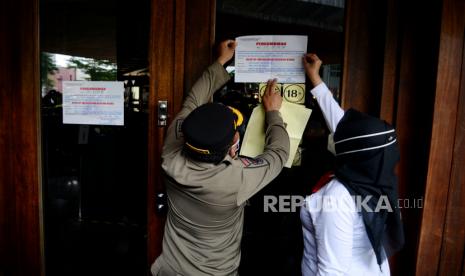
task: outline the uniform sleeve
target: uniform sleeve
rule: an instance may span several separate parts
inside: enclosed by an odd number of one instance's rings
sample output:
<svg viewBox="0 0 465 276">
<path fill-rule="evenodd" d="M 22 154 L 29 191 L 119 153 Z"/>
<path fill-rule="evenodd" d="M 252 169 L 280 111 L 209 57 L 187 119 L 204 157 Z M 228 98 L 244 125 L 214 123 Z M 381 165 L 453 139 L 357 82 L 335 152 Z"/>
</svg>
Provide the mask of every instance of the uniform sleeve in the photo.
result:
<svg viewBox="0 0 465 276">
<path fill-rule="evenodd" d="M 339 122 L 344 115 L 344 111 L 335 100 L 332 94 L 326 85 L 322 82 L 311 90 L 312 95 L 315 97 L 322 111 L 328 127 L 332 133 L 334 133 Z"/>
<path fill-rule="evenodd" d="M 237 197 L 237 204 L 240 205 L 273 180 L 281 171 L 289 157 L 290 145 L 289 137 L 284 125 L 282 118 L 279 111 L 268 111 L 265 116 L 266 123 L 265 144 L 264 153 L 254 158 L 241 158 L 243 168 L 242 171 L 242 183 L 239 189 Z"/>
<path fill-rule="evenodd" d="M 317 271 L 316 275 L 346 275 L 350 268 L 352 259 L 353 231 L 354 217 L 357 213 L 355 211 L 355 203 L 348 193 L 340 199 L 340 195 L 331 196 L 331 202 L 326 201 L 327 197 L 323 199 L 323 211 L 320 212 L 318 217 L 314 219 L 317 254 Z"/>
<path fill-rule="evenodd" d="M 184 118 L 188 116 L 191 111 L 200 106 L 209 102 L 216 91 L 225 84 L 230 78 L 227 72 L 221 64 L 217 62 L 215 62 L 205 70 L 200 78 L 195 83 L 183 102 L 182 108 L 170 125 L 167 131 L 166 137 L 162 153 L 162 158 L 165 158 L 169 155 L 178 151 L 182 148 L 184 141 L 181 130 L 181 125 Z"/>
</svg>

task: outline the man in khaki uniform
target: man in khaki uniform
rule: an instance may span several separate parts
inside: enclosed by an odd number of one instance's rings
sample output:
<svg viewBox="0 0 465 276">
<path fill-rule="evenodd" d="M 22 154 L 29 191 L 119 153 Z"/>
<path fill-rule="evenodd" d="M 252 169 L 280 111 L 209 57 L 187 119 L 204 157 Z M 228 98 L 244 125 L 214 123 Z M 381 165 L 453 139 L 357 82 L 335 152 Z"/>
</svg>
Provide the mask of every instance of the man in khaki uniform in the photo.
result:
<svg viewBox="0 0 465 276">
<path fill-rule="evenodd" d="M 237 133 L 234 113 L 226 106 L 216 103 L 209 103 L 213 94 L 230 79 L 223 65 L 233 57 L 236 44 L 232 39 L 220 43 L 218 60 L 205 71 L 187 96 L 181 110 L 168 129 L 162 155 L 162 167 L 166 173 L 165 180 L 169 203 L 169 209 L 164 234 L 162 255 L 156 260 L 151 269 L 153 275 L 212 275 L 216 276 L 227 275 L 237 275 L 240 258 L 240 247 L 242 235 L 245 202 L 275 178 L 281 171 L 289 156 L 289 138 L 279 111 L 282 101 L 281 95 L 273 93 L 276 81 L 269 81 L 263 100 L 263 104 L 266 112 L 266 143 L 264 153 L 254 159 L 237 157 L 237 145 L 239 137 Z"/>
</svg>

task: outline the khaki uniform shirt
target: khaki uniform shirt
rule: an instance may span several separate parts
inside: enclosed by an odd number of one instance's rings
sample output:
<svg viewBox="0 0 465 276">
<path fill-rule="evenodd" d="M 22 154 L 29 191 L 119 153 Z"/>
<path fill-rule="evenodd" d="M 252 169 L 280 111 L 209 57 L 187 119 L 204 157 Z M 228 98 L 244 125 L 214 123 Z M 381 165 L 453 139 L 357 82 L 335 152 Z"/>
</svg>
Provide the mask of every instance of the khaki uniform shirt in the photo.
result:
<svg viewBox="0 0 465 276">
<path fill-rule="evenodd" d="M 166 173 L 165 180 L 169 203 L 169 208 L 163 242 L 163 252 L 151 268 L 154 275 L 236 275 L 240 260 L 240 246 L 242 234 L 245 201 L 274 179 L 281 171 L 289 155 L 289 139 L 279 111 L 266 112 L 266 143 L 264 153 L 254 159 L 241 157 L 234 159 L 227 155 L 220 164 L 203 163 L 187 158 L 182 151 L 184 142 L 181 127 L 182 120 L 194 109 L 210 101 L 214 92 L 220 88 L 230 79 L 222 65 L 216 62 L 209 67 L 195 84 L 185 100 L 182 109 L 168 129 L 162 155 L 162 167 Z"/>
</svg>

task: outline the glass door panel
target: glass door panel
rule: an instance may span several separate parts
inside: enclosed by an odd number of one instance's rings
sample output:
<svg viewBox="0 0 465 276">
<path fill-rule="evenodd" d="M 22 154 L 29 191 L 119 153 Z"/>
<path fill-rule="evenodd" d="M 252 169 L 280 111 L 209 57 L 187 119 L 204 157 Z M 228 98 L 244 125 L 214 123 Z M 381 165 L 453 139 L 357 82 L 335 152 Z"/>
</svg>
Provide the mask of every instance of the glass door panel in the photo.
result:
<svg viewBox="0 0 465 276">
<path fill-rule="evenodd" d="M 150 0 L 127 1 L 55 0 L 40 0 L 41 92 L 41 98 L 42 174 L 46 275 L 146 275 L 147 243 L 147 199 L 148 97 L 149 89 L 147 48 L 148 44 L 150 13 Z M 72 91 L 73 85 L 90 88 L 107 87 L 105 92 L 92 89 L 92 95 Z M 116 126 L 112 120 L 115 116 L 124 122 Z M 69 121 L 74 113 L 81 115 L 78 119 Z M 105 105 L 115 105 L 114 110 L 105 109 Z M 75 106 L 78 101 L 83 105 L 80 109 Z M 111 93 L 115 98 L 107 97 L 106 92 Z M 95 116 L 103 116 L 104 119 L 95 120 Z M 112 84 L 120 88 L 113 91 Z"/>
</svg>

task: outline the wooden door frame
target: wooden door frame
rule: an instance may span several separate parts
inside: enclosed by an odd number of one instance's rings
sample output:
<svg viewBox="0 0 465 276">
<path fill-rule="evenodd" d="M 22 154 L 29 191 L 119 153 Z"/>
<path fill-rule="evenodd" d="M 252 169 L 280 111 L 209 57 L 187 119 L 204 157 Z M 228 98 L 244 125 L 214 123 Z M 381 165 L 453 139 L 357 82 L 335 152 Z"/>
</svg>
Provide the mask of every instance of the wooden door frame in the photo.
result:
<svg viewBox="0 0 465 276">
<path fill-rule="evenodd" d="M 0 237 L 0 275 L 44 275 L 43 256 L 42 206 L 41 201 L 40 106 L 40 81 L 38 0 L 18 0 L 16 1 L 2 1 L 0 5 L 0 64 Z"/>
<path fill-rule="evenodd" d="M 168 124 L 172 121 L 174 114 L 174 109 L 179 107 L 177 97 L 182 97 L 183 85 L 183 68 L 182 63 L 176 63 L 176 57 L 183 61 L 184 55 L 184 18 L 185 8 L 184 1 L 180 0 L 173 1 L 165 0 L 152 0 L 151 13 L 151 22 L 149 52 L 150 89 L 149 104 L 149 120 L 148 175 L 147 198 L 148 209 L 147 226 L 148 235 L 147 246 L 147 261 L 149 267 L 161 252 L 161 243 L 163 235 L 165 216 L 157 213 L 156 207 L 157 201 L 155 196 L 159 193 L 164 193 L 161 174 L 161 153 L 166 127 L 158 126 L 158 100 L 164 100 L 168 101 Z"/>
<path fill-rule="evenodd" d="M 416 274 L 421 275 L 460 275 L 462 271 L 465 241 L 464 233 L 465 229 L 465 214 L 463 198 L 465 194 L 465 174 L 463 170 L 465 150 L 463 144 L 465 119 L 463 106 L 465 94 L 465 59 L 464 55 L 465 35 L 465 18 L 463 14 L 465 7 L 465 1 L 443 0 L 442 5 L 442 17 L 440 33 L 439 57 L 437 67 L 436 88 L 430 150 L 425 195 L 425 204 L 421 224 L 419 244 L 416 263 Z"/>
<path fill-rule="evenodd" d="M 465 94 L 465 39 L 464 35 L 465 19 L 462 12 L 465 7 L 464 1 L 444 0 L 432 1 L 424 4 L 421 13 L 418 9 L 418 3 L 402 2 L 398 0 L 385 0 L 385 13 L 367 21 L 362 15 L 373 14 L 373 4 L 365 0 L 347 0 L 346 45 L 343 79 L 343 102 L 346 107 L 352 106 L 381 117 L 395 124 L 398 133 L 401 156 L 399 171 L 399 192 L 402 197 L 424 197 L 424 208 L 419 210 L 402 210 L 406 232 L 407 243 L 392 271 L 394 274 L 443 275 L 460 275 L 464 270 L 465 223 L 464 188 L 465 175 L 463 170 L 465 151 L 463 144 L 464 135 L 465 113 L 463 106 Z M 353 47 L 361 41 L 352 41 L 358 37 L 363 37 L 373 43 L 379 43 L 370 30 L 370 25 L 384 23 L 386 28 L 378 31 L 385 34 L 384 51 L 371 57 L 364 47 Z M 381 64 L 384 68 L 373 77 L 370 65 Z M 373 97 L 371 89 L 378 89 L 382 93 Z M 369 105 L 379 106 L 379 113 Z"/>
<path fill-rule="evenodd" d="M 147 260 L 149 267 L 162 251 L 162 242 L 165 218 L 165 214 L 157 214 L 156 207 L 157 203 L 156 194 L 166 192 L 162 180 L 161 157 L 162 147 L 166 129 L 180 109 L 184 98 L 184 92 L 188 90 L 206 67 L 211 63 L 214 40 L 215 0 L 152 0 L 151 13 L 151 22 L 149 54 L 150 87 L 149 108 L 150 112 L 149 116 L 148 183 L 147 191 L 148 213 L 148 249 Z M 168 100 L 168 124 L 164 127 L 158 126 L 158 110 L 157 106 L 159 100 Z"/>
</svg>

